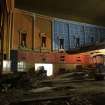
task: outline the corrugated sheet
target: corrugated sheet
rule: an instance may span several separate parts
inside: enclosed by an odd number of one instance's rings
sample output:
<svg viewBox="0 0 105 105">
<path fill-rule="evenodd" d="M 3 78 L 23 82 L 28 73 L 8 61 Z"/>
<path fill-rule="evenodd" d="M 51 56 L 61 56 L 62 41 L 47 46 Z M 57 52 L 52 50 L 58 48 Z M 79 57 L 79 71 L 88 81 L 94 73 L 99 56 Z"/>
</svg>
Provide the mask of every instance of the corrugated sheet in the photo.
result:
<svg viewBox="0 0 105 105">
<path fill-rule="evenodd" d="M 94 27 L 89 26 L 91 27 L 87 26 L 85 26 L 85 30 L 84 28 L 85 34 L 85 45 L 90 45 L 96 43 L 97 33 L 96 32 L 96 28 Z"/>
<path fill-rule="evenodd" d="M 54 21 L 53 26 L 54 24 L 54 28 L 53 32 L 54 30 L 53 35 L 53 50 L 59 50 L 60 46 L 59 40 L 62 39 L 64 39 L 64 48 L 65 50 L 69 50 L 69 25 L 66 23 L 58 21 Z"/>
<path fill-rule="evenodd" d="M 70 45 L 70 49 L 72 49 L 80 47 L 84 45 L 84 34 L 83 25 L 77 24 L 69 24 L 69 33 Z M 78 44 L 77 40 L 78 38 L 79 42 Z"/>
<path fill-rule="evenodd" d="M 99 28 L 100 40 L 100 42 L 104 42 L 103 41 L 105 42 L 105 29 L 103 28 Z"/>
<path fill-rule="evenodd" d="M 82 24 L 81 22 L 81 24 L 77 22 L 73 21 L 75 22 L 68 21 L 61 19 L 55 19 L 53 23 L 53 32 L 54 30 L 53 35 L 53 50 L 59 50 L 59 40 L 60 38 L 64 38 L 65 39 L 64 48 L 66 50 L 71 50 L 87 46 L 94 45 L 97 43 L 105 41 L 105 28 L 100 26 L 93 25 L 85 23 Z"/>
</svg>

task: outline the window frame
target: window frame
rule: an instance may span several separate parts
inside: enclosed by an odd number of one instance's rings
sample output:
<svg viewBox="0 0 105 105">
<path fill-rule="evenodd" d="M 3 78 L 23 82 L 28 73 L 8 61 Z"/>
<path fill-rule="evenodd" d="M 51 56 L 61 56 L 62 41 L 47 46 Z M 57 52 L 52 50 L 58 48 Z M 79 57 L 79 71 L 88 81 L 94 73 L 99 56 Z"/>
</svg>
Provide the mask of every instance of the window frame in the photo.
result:
<svg viewBox="0 0 105 105">
<path fill-rule="evenodd" d="M 26 31 L 23 31 L 19 32 L 19 46 L 23 48 L 26 48 L 27 46 L 27 32 Z M 22 45 L 22 35 L 23 36 L 25 36 L 25 40 L 23 40 L 24 41 L 25 41 L 24 45 Z"/>
</svg>

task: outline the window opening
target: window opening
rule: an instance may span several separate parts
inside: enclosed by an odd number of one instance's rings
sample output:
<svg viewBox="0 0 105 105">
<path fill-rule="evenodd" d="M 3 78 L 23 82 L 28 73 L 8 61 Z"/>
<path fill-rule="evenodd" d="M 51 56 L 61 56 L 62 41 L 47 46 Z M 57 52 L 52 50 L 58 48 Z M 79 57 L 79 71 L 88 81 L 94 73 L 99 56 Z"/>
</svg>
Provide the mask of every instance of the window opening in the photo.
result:
<svg viewBox="0 0 105 105">
<path fill-rule="evenodd" d="M 26 41 L 27 33 L 25 32 L 21 32 L 21 36 L 19 37 L 21 37 L 20 41 L 21 47 L 26 47 Z"/>
<path fill-rule="evenodd" d="M 59 39 L 60 43 L 60 49 L 64 49 L 64 39 Z"/>
<path fill-rule="evenodd" d="M 80 38 L 76 38 L 76 47 L 79 47 L 80 45 Z"/>
</svg>

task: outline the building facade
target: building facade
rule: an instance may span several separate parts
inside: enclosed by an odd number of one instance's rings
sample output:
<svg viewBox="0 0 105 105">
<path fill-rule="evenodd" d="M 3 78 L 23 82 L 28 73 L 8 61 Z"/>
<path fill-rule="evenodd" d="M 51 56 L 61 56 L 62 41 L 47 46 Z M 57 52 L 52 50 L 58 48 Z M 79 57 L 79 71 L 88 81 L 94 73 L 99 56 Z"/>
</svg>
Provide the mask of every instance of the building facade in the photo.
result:
<svg viewBox="0 0 105 105">
<path fill-rule="evenodd" d="M 10 0 L 12 2 L 8 3 L 6 2 L 9 6 L 11 3 L 11 6 L 6 7 L 10 14 L 6 13 L 8 16 L 5 20 L 7 20 L 7 22 L 5 22 L 5 27 L 3 35 L 3 45 L 2 43 L 3 51 L 3 61 L 6 60 L 10 62 L 9 65 L 11 62 L 10 71 L 14 72 L 17 71 L 26 71 L 32 68 L 36 69 L 35 68 L 35 64 L 52 64 L 53 72 L 55 74 L 57 74 L 57 72 L 69 70 L 75 70 L 78 65 L 82 65 L 84 66 L 90 64 L 90 56 L 86 54 L 81 54 L 71 55 L 66 52 L 68 52 L 76 50 L 84 49 L 85 47 L 97 45 L 105 42 L 105 27 L 93 25 L 85 23 L 82 23 L 74 21 L 59 19 L 54 17 L 46 16 L 27 11 L 22 10 L 18 8 L 15 8 L 14 1 Z M 3 71 L 7 71 L 8 67 L 3 67 L 6 69 Z"/>
</svg>

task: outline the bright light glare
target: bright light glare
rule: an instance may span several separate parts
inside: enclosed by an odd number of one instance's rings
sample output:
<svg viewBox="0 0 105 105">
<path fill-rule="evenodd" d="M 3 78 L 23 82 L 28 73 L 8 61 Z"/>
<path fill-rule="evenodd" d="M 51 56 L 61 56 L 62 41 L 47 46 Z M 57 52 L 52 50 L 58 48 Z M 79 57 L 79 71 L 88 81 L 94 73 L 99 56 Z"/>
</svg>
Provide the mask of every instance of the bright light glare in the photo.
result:
<svg viewBox="0 0 105 105">
<path fill-rule="evenodd" d="M 49 76 L 53 75 L 53 64 L 35 64 L 35 70 L 37 71 L 40 66 L 44 66 L 44 68 L 47 72 L 47 76 Z"/>
<path fill-rule="evenodd" d="M 102 53 L 105 54 L 105 49 L 101 49 L 101 50 L 98 51 Z"/>
<path fill-rule="evenodd" d="M 3 62 L 3 72 L 10 72 L 11 65 L 11 61 L 7 61 L 5 59 Z"/>
<path fill-rule="evenodd" d="M 99 55 L 100 54 L 105 55 L 105 49 L 102 49 L 98 50 L 94 50 L 87 53 L 89 54 L 92 56 Z M 92 53 L 93 54 L 91 54 L 91 53 Z"/>
</svg>

